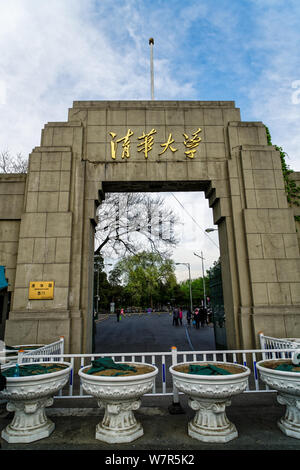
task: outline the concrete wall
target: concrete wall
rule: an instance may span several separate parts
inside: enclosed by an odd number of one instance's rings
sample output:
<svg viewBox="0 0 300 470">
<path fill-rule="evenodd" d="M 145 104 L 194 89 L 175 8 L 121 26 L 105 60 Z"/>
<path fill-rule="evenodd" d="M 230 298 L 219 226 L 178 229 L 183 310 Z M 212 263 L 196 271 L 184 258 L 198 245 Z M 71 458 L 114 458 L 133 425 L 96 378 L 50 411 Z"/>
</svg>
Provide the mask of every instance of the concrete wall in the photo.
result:
<svg viewBox="0 0 300 470">
<path fill-rule="evenodd" d="M 96 209 L 106 191 L 175 191 L 204 190 L 219 230 L 228 348 L 253 347 L 257 344 L 257 333 L 261 330 L 272 336 L 300 336 L 300 259 L 293 210 L 288 207 L 285 195 L 279 153 L 272 147 L 268 147 L 264 123 L 242 122 L 234 102 L 183 102 L 138 101 L 110 102 L 87 101 L 75 102 L 69 112 L 68 122 L 48 123 L 42 131 L 41 145 L 32 151 L 24 200 L 24 210 L 21 217 L 14 301 L 6 330 L 6 340 L 11 344 L 23 342 L 48 342 L 64 334 L 70 352 L 90 352 L 92 342 L 92 276 L 93 238 L 96 221 Z M 28 301 L 28 284 L 34 280 L 55 281 L 55 294 L 53 300 Z M 111 143 L 123 138 L 130 129 L 130 157 L 122 155 L 124 139 L 120 141 L 116 149 L 116 159 L 112 158 Z M 192 159 L 188 157 L 186 144 L 199 127 L 201 140 Z M 144 140 L 143 135 L 155 129 L 153 145 L 146 158 L 140 145 Z M 173 146 L 162 153 L 171 133 L 174 140 Z"/>
<path fill-rule="evenodd" d="M 295 181 L 296 184 L 299 188 L 300 186 L 300 172 L 294 172 L 290 174 L 290 178 Z M 300 198 L 298 201 L 299 206 L 295 205 L 294 204 L 293 209 L 294 215 L 300 219 Z M 300 249 L 300 220 L 299 220 L 295 222 L 296 224 L 296 228 L 298 241 L 299 247 Z"/>
<path fill-rule="evenodd" d="M 0 264 L 5 266 L 5 274 L 9 285 L 8 290 L 12 293 L 14 289 L 16 265 L 18 250 L 20 223 L 21 218 L 24 208 L 24 197 L 26 181 L 26 175 L 4 174 L 0 174 Z"/>
</svg>

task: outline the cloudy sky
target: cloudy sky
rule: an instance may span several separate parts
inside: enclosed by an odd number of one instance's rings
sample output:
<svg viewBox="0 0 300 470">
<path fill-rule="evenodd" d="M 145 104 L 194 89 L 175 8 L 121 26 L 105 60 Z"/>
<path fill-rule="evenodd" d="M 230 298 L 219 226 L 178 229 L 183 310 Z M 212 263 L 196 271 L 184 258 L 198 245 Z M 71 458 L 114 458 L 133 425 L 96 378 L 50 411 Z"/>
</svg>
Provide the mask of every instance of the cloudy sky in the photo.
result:
<svg viewBox="0 0 300 470">
<path fill-rule="evenodd" d="M 0 0 L 0 149 L 27 155 L 40 143 L 40 132 L 47 121 L 67 121 L 67 111 L 75 100 L 150 100 L 149 38 L 154 37 L 155 100 L 234 100 L 244 121 L 263 121 L 270 129 L 273 143 L 282 146 L 288 155 L 287 162 L 292 169 L 300 172 L 300 1 L 294 0 L 169 0 Z M 212 225 L 212 215 L 205 200 L 205 205 L 194 204 L 204 195 L 176 194 L 185 210 L 172 195 L 168 195 L 185 220 L 181 248 L 173 255 L 177 262 L 190 262 L 193 278 L 201 272 L 201 260 L 193 255 L 193 251 L 204 253 L 206 269 L 218 256 L 217 233 L 205 234 L 204 229 Z"/>
</svg>

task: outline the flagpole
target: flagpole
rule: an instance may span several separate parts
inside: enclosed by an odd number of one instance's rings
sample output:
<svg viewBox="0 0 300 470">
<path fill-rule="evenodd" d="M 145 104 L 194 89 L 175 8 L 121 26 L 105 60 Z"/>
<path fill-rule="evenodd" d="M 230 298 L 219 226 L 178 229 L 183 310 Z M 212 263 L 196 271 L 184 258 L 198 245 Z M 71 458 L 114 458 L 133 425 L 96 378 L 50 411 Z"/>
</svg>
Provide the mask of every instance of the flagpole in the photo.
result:
<svg viewBox="0 0 300 470">
<path fill-rule="evenodd" d="M 151 100 L 154 100 L 154 74 L 153 57 L 153 53 L 154 39 L 152 38 L 149 39 L 150 51 L 150 65 L 151 83 Z"/>
</svg>

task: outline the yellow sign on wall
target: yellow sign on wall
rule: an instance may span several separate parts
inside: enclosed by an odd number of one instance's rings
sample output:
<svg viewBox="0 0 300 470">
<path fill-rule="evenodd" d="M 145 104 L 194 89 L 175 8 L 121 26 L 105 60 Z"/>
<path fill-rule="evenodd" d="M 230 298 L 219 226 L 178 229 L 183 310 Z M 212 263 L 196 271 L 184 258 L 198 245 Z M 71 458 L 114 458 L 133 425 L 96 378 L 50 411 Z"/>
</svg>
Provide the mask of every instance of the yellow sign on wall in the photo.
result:
<svg viewBox="0 0 300 470">
<path fill-rule="evenodd" d="M 29 300 L 46 300 L 53 299 L 54 297 L 54 282 L 52 281 L 32 281 L 34 282 L 30 282 L 29 289 Z"/>
</svg>

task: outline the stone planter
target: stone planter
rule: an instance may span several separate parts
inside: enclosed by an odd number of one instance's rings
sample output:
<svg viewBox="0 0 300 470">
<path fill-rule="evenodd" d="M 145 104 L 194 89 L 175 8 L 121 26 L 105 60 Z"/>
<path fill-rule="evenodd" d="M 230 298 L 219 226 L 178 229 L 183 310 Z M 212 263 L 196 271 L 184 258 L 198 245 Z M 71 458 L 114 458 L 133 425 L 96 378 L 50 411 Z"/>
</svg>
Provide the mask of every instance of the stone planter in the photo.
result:
<svg viewBox="0 0 300 470">
<path fill-rule="evenodd" d="M 180 363 L 169 368 L 172 375 L 174 384 L 178 390 L 186 394 L 189 398 L 189 406 L 196 411 L 195 418 L 188 423 L 188 435 L 203 442 L 218 442 L 222 443 L 227 442 L 237 437 L 238 433 L 234 424 L 229 421 L 226 415 L 226 406 L 231 404 L 231 397 L 241 393 L 246 389 L 250 373 L 250 369 L 244 366 L 230 363 L 216 362 L 204 362 L 190 362 Z M 231 375 L 198 375 L 188 373 L 189 365 L 209 366 L 211 365 L 229 370 Z"/>
<path fill-rule="evenodd" d="M 10 443 L 29 443 L 49 436 L 53 431 L 55 427 L 54 423 L 46 417 L 45 408 L 53 404 L 53 398 L 62 387 L 67 383 L 71 369 L 71 364 L 64 362 L 58 362 L 57 365 L 65 365 L 65 368 L 61 371 L 35 375 L 15 377 L 6 377 L 6 388 L 0 392 L 0 398 L 7 399 L 7 411 L 15 411 L 13 421 L 3 430 L 1 435 L 3 439 Z M 46 364 L 53 364 L 53 362 L 38 362 L 39 365 Z M 3 372 L 8 368 L 4 366 L 2 370 Z"/>
<path fill-rule="evenodd" d="M 96 426 L 96 439 L 109 443 L 126 443 L 131 442 L 140 437 L 144 434 L 142 426 L 135 418 L 134 413 L 141 405 L 141 397 L 152 390 L 155 378 L 158 372 L 157 367 L 147 364 L 127 362 L 126 364 L 138 368 L 143 367 L 147 367 L 147 372 L 138 375 L 116 376 L 110 376 L 87 374 L 86 371 L 92 366 L 87 366 L 78 371 L 80 377 L 83 389 L 88 394 L 97 398 L 99 406 L 105 409 L 103 421 Z"/>
<path fill-rule="evenodd" d="M 276 370 L 273 368 L 279 365 L 286 364 L 292 365 L 292 359 L 270 359 L 257 362 L 257 367 L 262 381 L 273 390 L 277 390 L 277 399 L 279 403 L 286 406 L 285 414 L 277 423 L 282 432 L 288 436 L 295 438 L 300 439 L 300 372 Z"/>
</svg>

